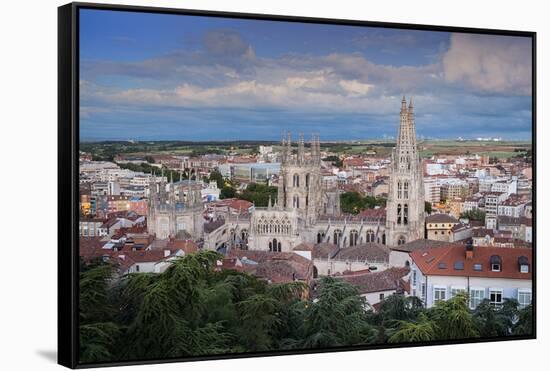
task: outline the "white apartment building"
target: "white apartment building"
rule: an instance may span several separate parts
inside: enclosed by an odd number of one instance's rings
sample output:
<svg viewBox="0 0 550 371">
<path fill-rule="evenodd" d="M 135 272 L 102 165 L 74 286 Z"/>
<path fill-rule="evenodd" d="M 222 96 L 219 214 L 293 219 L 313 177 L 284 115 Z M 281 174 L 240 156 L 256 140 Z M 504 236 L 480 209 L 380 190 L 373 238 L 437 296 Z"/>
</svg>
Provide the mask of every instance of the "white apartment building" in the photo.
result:
<svg viewBox="0 0 550 371">
<path fill-rule="evenodd" d="M 427 308 L 434 306 L 438 301 L 447 300 L 460 292 L 465 292 L 469 294 L 469 307 L 473 309 L 486 298 L 492 305 L 499 306 L 503 304 L 505 298 L 513 298 L 519 301 L 520 307 L 524 307 L 530 304 L 532 299 L 532 250 L 528 248 L 479 247 L 460 245 L 450 245 L 445 247 L 417 250 L 410 253 L 411 261 L 411 294 L 421 299 Z"/>
</svg>

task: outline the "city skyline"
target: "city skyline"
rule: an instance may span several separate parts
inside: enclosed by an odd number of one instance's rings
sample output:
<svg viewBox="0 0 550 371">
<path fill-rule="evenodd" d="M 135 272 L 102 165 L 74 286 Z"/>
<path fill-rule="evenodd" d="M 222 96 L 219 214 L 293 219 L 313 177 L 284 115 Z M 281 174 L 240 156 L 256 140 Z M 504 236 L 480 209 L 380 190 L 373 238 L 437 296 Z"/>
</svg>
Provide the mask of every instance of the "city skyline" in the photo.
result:
<svg viewBox="0 0 550 371">
<path fill-rule="evenodd" d="M 416 105 L 418 135 L 431 138 L 486 137 L 526 140 L 531 138 L 531 42 L 530 38 L 382 28 L 231 19 L 159 14 L 82 10 L 80 39 L 81 65 L 80 87 L 81 95 L 80 127 L 82 140 L 259 140 L 279 140 L 281 131 L 304 132 L 322 132 L 325 141 L 378 139 L 392 136 L 398 126 L 395 109 L 403 94 L 413 97 Z"/>
</svg>

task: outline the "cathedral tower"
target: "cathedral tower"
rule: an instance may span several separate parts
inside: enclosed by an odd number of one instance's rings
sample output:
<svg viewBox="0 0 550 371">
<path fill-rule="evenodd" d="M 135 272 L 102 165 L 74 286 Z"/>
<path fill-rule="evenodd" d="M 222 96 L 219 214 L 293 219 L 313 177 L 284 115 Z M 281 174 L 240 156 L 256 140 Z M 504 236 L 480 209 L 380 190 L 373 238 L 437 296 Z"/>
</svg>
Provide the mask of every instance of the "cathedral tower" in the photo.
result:
<svg viewBox="0 0 550 371">
<path fill-rule="evenodd" d="M 396 145 L 392 153 L 392 160 L 390 168 L 390 178 L 386 222 L 386 243 L 391 246 L 400 245 L 424 237 L 425 205 L 422 166 L 417 149 L 412 97 L 408 109 L 405 97 L 403 97 L 400 115 L 400 123 Z"/>
<path fill-rule="evenodd" d="M 318 135 L 313 135 L 310 145 L 310 150 L 309 157 L 306 153 L 303 135 L 299 135 L 297 150 L 297 154 L 293 154 L 292 139 L 289 132 L 286 141 L 284 137 L 282 143 L 281 166 L 278 189 L 277 206 L 288 210 L 293 209 L 297 211 L 306 223 L 308 225 L 314 224 L 322 208 L 322 192 L 320 168 L 321 168 L 321 158 L 320 143 Z"/>
</svg>

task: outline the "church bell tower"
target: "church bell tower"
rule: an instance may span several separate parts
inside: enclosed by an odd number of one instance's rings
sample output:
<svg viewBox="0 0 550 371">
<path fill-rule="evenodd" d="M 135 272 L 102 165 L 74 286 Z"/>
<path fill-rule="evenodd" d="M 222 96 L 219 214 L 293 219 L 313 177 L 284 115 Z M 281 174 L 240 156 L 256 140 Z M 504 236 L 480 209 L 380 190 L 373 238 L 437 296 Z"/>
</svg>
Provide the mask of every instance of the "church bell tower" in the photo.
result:
<svg viewBox="0 0 550 371">
<path fill-rule="evenodd" d="M 392 246 L 400 245 L 414 240 L 424 238 L 425 207 L 424 200 L 423 171 L 417 148 L 414 115 L 412 97 L 408 107 L 405 97 L 403 97 L 400 114 L 400 122 L 396 145 L 392 153 L 392 160 L 390 168 L 390 178 L 386 222 L 386 244 Z"/>
</svg>

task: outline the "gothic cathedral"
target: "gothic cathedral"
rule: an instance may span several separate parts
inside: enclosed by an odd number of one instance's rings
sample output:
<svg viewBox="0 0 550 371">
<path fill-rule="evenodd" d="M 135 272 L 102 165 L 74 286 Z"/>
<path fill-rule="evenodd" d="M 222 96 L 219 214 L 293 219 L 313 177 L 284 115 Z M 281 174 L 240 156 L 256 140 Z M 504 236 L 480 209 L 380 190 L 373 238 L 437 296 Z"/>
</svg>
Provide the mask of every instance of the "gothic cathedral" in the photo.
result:
<svg viewBox="0 0 550 371">
<path fill-rule="evenodd" d="M 411 98 L 408 110 L 405 97 L 403 97 L 400 114 L 400 123 L 396 146 L 393 151 L 390 172 L 389 192 L 387 201 L 386 232 L 387 244 L 391 246 L 400 245 L 418 239 L 424 238 L 425 205 L 422 164 L 417 150 L 413 103 Z"/>
</svg>

